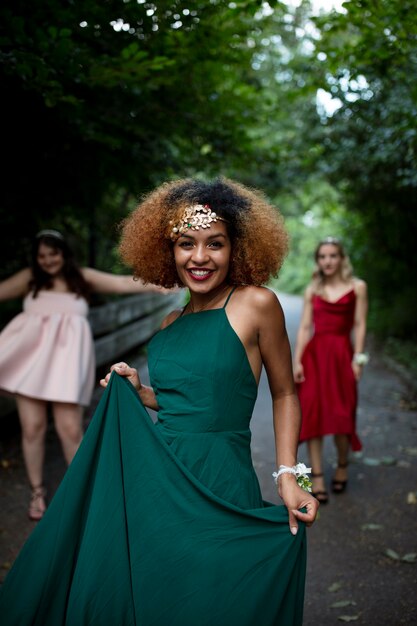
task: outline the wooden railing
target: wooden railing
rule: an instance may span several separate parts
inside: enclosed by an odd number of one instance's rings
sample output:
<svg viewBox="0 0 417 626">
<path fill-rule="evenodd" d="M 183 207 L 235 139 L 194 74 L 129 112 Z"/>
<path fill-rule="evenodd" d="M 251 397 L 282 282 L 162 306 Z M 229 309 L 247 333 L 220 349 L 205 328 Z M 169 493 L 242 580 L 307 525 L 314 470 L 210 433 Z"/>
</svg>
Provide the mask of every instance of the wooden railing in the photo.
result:
<svg viewBox="0 0 417 626">
<path fill-rule="evenodd" d="M 92 308 L 89 317 L 95 341 L 96 365 L 100 366 L 111 362 L 136 347 L 145 344 L 159 328 L 162 320 L 170 310 L 181 305 L 184 296 L 179 291 L 171 294 L 164 295 L 155 293 L 146 293 L 124 297 L 119 300 L 100 306 Z"/>
<path fill-rule="evenodd" d="M 177 291 L 169 294 L 145 293 L 122 297 L 99 306 L 90 308 L 89 320 L 93 332 L 97 367 L 103 366 L 121 358 L 128 352 L 147 343 L 160 326 L 162 320 L 169 311 L 181 306 L 185 295 L 181 292 Z M 0 400 L 0 417 L 15 412 L 15 402 L 13 398 L 2 396 Z"/>
</svg>

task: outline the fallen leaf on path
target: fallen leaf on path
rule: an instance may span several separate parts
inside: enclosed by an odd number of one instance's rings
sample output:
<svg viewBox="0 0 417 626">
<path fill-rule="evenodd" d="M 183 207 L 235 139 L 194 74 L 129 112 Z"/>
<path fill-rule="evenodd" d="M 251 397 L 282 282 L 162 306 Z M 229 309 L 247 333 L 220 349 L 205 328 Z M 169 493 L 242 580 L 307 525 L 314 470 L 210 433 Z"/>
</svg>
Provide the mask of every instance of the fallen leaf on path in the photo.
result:
<svg viewBox="0 0 417 626">
<path fill-rule="evenodd" d="M 391 559 L 397 561 L 401 561 L 409 563 L 413 563 L 417 562 L 417 553 L 408 553 L 401 557 L 397 552 L 389 548 L 384 551 L 384 555 L 389 557 Z"/>
<path fill-rule="evenodd" d="M 328 591 L 331 592 L 335 592 L 342 588 L 342 584 L 339 582 L 335 582 L 328 587 Z"/>
<path fill-rule="evenodd" d="M 389 548 L 384 551 L 384 555 L 388 556 L 390 559 L 395 560 L 400 560 L 401 558 L 399 554 L 395 551 Z"/>
<path fill-rule="evenodd" d="M 385 456 L 383 457 L 382 457 L 381 461 L 383 465 L 390 466 L 396 465 L 397 461 L 394 457 L 390 456 Z"/>
<path fill-rule="evenodd" d="M 417 493 L 415 492 L 409 492 L 407 495 L 407 504 L 413 504 L 413 505 L 417 504 Z"/>
<path fill-rule="evenodd" d="M 366 457 L 363 459 L 363 463 L 366 465 L 371 466 L 378 466 L 382 463 L 381 462 L 380 460 L 375 458 Z"/>
<path fill-rule="evenodd" d="M 405 447 L 404 449 L 405 453 L 410 455 L 413 456 L 417 456 L 417 447 Z"/>
<path fill-rule="evenodd" d="M 359 619 L 359 615 L 342 615 L 337 617 L 339 621 L 348 622 L 356 621 Z"/>
<path fill-rule="evenodd" d="M 351 600 L 343 600 L 332 603 L 330 606 L 330 608 L 343 608 L 347 606 L 356 605 L 356 602 Z"/>
<path fill-rule="evenodd" d="M 362 531 L 363 530 L 370 530 L 372 531 L 379 530 L 383 529 L 383 525 L 379 524 L 371 523 L 366 523 L 361 526 Z"/>
<path fill-rule="evenodd" d="M 405 468 L 410 468 L 411 464 L 409 461 L 403 460 L 399 460 L 397 464 L 398 467 Z"/>
</svg>

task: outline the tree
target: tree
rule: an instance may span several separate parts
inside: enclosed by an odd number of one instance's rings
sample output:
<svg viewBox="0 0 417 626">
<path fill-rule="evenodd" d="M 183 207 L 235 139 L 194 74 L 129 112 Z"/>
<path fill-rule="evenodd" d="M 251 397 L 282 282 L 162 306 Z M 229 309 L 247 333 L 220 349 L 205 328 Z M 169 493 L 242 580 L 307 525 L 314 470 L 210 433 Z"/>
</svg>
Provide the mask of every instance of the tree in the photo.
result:
<svg viewBox="0 0 417 626">
<path fill-rule="evenodd" d="M 90 0 L 79 3 L 57 0 L 5 0 L 0 9 L 2 25 L 0 68 L 4 99 L 4 182 L 2 190 L 2 215 L 4 231 L 8 233 L 2 255 L 20 266 L 22 255 L 15 242 L 29 239 L 40 226 L 63 226 L 84 238 L 89 232 L 90 250 L 94 252 L 94 242 L 115 234 L 108 226 L 117 222 L 137 196 L 165 178 L 203 171 L 208 174 L 229 168 L 245 156 L 249 128 L 256 106 L 257 86 L 251 64 L 253 50 L 248 40 L 259 28 L 261 1 L 250 0 L 229 5 L 219 1 L 186 3 L 182 0 L 159 0 L 155 2 L 110 0 L 100 3 Z M 12 269 L 10 262 L 2 265 L 6 274 Z"/>
<path fill-rule="evenodd" d="M 323 120 L 325 132 L 322 162 L 330 179 L 343 189 L 349 207 L 362 216 L 363 232 L 354 242 L 362 251 L 361 268 L 371 282 L 372 289 L 374 324 L 381 332 L 409 336 L 416 334 L 414 314 L 416 295 L 414 276 L 417 269 L 415 249 L 417 183 L 417 131 L 416 120 L 417 92 L 415 82 L 417 54 L 417 21 L 414 2 L 410 0 L 353 0 L 344 3 L 346 12 L 316 19 L 322 37 L 316 43 L 316 53 L 326 80 L 321 86 L 338 99 L 339 108 L 333 115 Z"/>
</svg>

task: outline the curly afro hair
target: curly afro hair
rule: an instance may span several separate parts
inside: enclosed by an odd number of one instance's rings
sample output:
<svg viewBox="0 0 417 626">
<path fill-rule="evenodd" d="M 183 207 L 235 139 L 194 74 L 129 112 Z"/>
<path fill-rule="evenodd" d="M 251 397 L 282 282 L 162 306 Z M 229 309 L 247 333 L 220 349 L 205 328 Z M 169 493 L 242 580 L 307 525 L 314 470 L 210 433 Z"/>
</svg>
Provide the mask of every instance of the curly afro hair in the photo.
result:
<svg viewBox="0 0 417 626">
<path fill-rule="evenodd" d="M 266 283 L 270 277 L 277 275 L 288 250 L 288 236 L 280 212 L 269 203 L 263 193 L 226 178 L 220 177 L 210 182 L 190 178 L 164 183 L 145 196 L 133 212 L 121 223 L 122 235 L 119 248 L 122 260 L 133 269 L 134 275 L 144 281 L 165 287 L 183 286 L 177 274 L 174 260 L 173 243 L 170 237 L 172 225 L 178 222 L 186 207 L 196 204 L 208 204 L 212 210 L 225 219 L 232 246 L 228 282 L 238 285 L 261 285 Z"/>
</svg>

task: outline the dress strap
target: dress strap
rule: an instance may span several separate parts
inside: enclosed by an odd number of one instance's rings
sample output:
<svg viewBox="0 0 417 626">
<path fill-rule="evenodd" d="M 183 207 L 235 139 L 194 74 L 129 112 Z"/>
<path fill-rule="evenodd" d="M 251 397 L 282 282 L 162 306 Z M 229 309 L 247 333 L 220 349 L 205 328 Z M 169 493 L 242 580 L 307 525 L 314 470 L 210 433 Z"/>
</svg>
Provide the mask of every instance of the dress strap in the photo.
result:
<svg viewBox="0 0 417 626">
<path fill-rule="evenodd" d="M 234 286 L 229 293 L 229 294 L 224 304 L 223 309 L 225 309 L 232 295 L 236 288 L 236 286 Z"/>
</svg>

